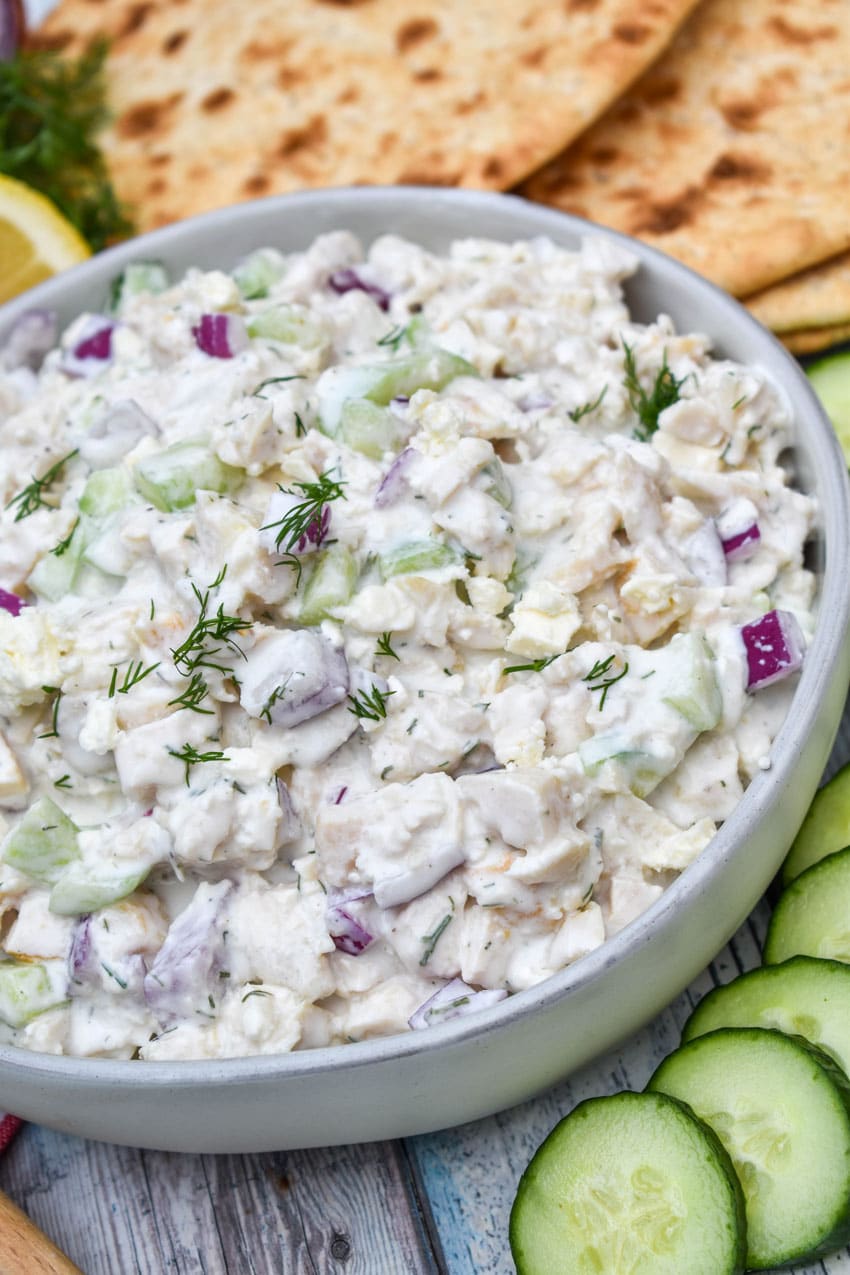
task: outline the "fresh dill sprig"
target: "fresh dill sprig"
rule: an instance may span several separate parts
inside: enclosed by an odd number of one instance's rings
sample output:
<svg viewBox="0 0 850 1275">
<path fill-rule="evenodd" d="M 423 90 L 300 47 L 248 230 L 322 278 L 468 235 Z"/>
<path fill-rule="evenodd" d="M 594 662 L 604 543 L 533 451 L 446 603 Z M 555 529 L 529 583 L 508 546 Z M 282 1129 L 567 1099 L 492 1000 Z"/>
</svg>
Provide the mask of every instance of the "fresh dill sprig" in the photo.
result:
<svg viewBox="0 0 850 1275">
<path fill-rule="evenodd" d="M 94 139 L 108 121 L 104 76 L 107 45 L 101 40 L 92 44 L 77 60 L 46 50 L 25 50 L 0 64 L 0 172 L 21 181 L 46 195 L 80 232 L 94 250 L 100 250 L 119 237 L 129 234 L 133 227 L 110 182 L 106 165 Z"/>
<path fill-rule="evenodd" d="M 141 660 L 136 665 L 131 661 L 121 686 L 117 686 L 118 666 L 114 666 L 108 694 L 109 699 L 117 693 L 128 693 L 131 689 L 159 667 L 159 662 L 145 668 Z"/>
<path fill-rule="evenodd" d="M 391 691 L 383 692 L 374 684 L 369 692 L 363 691 L 358 694 L 348 696 L 349 704 L 349 710 L 359 719 L 366 719 L 376 721 L 387 718 L 386 700 L 396 692 Z"/>
<path fill-rule="evenodd" d="M 502 671 L 504 675 L 520 671 L 532 671 L 539 672 L 550 664 L 560 656 L 560 652 L 546 657 L 540 657 L 527 663 L 515 665 L 507 667 Z"/>
<path fill-rule="evenodd" d="M 10 508 L 17 506 L 14 521 L 18 522 L 35 512 L 39 508 L 48 506 L 43 497 L 45 493 L 61 474 L 66 463 L 77 455 L 77 448 L 66 455 L 58 460 L 40 477 L 33 476 L 32 481 L 9 501 L 5 507 Z M 2 158 L 0 158 L 0 172 L 2 172 Z"/>
<path fill-rule="evenodd" d="M 72 787 L 70 774 L 64 774 L 61 778 L 54 781 L 54 786 L 58 788 L 69 789 Z"/>
<path fill-rule="evenodd" d="M 662 365 L 655 377 L 651 392 L 647 393 L 639 379 L 633 349 L 623 340 L 625 376 L 625 385 L 631 406 L 638 416 L 639 424 L 633 435 L 640 441 L 648 441 L 657 430 L 660 413 L 681 399 L 680 390 L 686 378 L 676 378 L 668 366 L 666 349 L 663 354 Z"/>
<path fill-rule="evenodd" d="M 400 662 L 400 658 L 391 645 L 392 631 L 387 631 L 382 634 L 378 640 L 375 652 L 376 656 L 386 656 L 394 659 Z"/>
<path fill-rule="evenodd" d="M 610 677 L 606 676 L 613 664 L 616 655 L 612 654 L 604 660 L 596 661 L 592 669 L 584 676 L 583 680 L 589 683 L 597 683 L 589 685 L 590 692 L 602 691 L 598 707 L 600 712 L 603 709 L 609 690 L 629 672 L 629 663 L 625 662 L 622 671 Z"/>
<path fill-rule="evenodd" d="M 267 397 L 260 392 L 268 386 L 294 381 L 306 379 L 303 375 L 291 375 L 267 378 L 259 383 L 251 392 L 250 396 L 264 398 Z"/>
<path fill-rule="evenodd" d="M 41 688 L 45 694 L 54 696 L 52 704 L 52 721 L 51 730 L 38 736 L 39 739 L 47 738 L 58 737 L 58 716 L 60 703 L 63 693 L 61 689 L 55 686 L 43 685 Z"/>
<path fill-rule="evenodd" d="M 447 913 L 441 920 L 430 934 L 422 936 L 422 941 L 425 946 L 422 957 L 420 958 L 419 965 L 424 966 L 427 964 L 433 954 L 434 950 L 439 939 L 453 918 L 452 913 Z"/>
<path fill-rule="evenodd" d="M 307 433 L 307 429 L 302 418 L 296 410 L 294 413 L 296 437 L 300 438 L 302 437 L 306 437 Z"/>
<path fill-rule="evenodd" d="M 73 538 L 75 532 L 79 523 L 79 516 L 74 522 L 70 531 L 66 537 L 58 543 L 54 548 L 50 550 L 50 553 L 58 557 L 63 556 L 69 547 Z"/>
<path fill-rule="evenodd" d="M 289 554 L 308 533 L 312 527 L 322 528 L 325 507 L 332 501 L 345 497 L 343 480 L 331 479 L 329 470 L 320 474 L 316 482 L 295 482 L 291 488 L 279 487 L 287 495 L 301 495 L 305 498 L 289 510 L 282 518 L 264 526 L 261 530 L 278 529 L 275 539 L 275 547 L 281 554 Z"/>
<path fill-rule="evenodd" d="M 582 419 L 590 414 L 600 406 L 606 395 L 608 386 L 606 384 L 601 391 L 595 400 L 587 402 L 580 406 L 568 412 L 569 418 L 575 423 L 579 423 Z"/>
<path fill-rule="evenodd" d="M 191 677 L 201 667 L 214 669 L 226 675 L 232 673 L 232 668 L 215 661 L 225 648 L 244 659 L 244 653 L 234 638 L 233 634 L 245 631 L 253 627 L 253 621 L 226 614 L 221 603 L 215 613 L 209 615 L 210 593 L 223 581 L 226 570 L 226 565 L 214 582 L 202 593 L 193 582 L 192 588 L 199 605 L 199 614 L 194 626 L 179 646 L 170 650 L 176 668 L 186 677 Z"/>
<path fill-rule="evenodd" d="M 186 743 L 179 751 L 168 747 L 167 752 L 185 764 L 185 783 L 189 787 L 191 767 L 195 764 L 230 760 L 224 752 L 216 750 L 208 751 L 203 753 L 199 752 L 193 745 Z"/>
<path fill-rule="evenodd" d="M 265 717 L 270 726 L 272 724 L 271 711 L 274 706 L 285 694 L 288 685 L 293 675 L 290 673 L 281 685 L 275 688 L 271 693 L 265 702 L 260 712 L 260 716 Z"/>
<path fill-rule="evenodd" d="M 209 693 L 209 687 L 201 674 L 196 672 L 192 674 L 188 685 L 182 694 L 168 702 L 168 705 L 176 705 L 204 715 L 213 715 L 213 710 L 201 707 L 203 701 Z"/>
</svg>

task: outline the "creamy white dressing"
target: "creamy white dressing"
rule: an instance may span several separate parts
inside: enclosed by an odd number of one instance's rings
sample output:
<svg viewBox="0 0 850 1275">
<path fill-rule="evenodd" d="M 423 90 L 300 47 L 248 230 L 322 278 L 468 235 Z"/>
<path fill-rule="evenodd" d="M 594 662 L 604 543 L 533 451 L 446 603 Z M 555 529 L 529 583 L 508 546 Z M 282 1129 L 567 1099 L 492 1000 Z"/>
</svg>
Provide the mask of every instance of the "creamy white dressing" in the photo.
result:
<svg viewBox="0 0 850 1275">
<path fill-rule="evenodd" d="M 636 267 L 628 253 L 591 239 L 571 253 L 543 239 L 511 245 L 468 239 L 442 257 L 389 235 L 364 252 L 352 235 L 335 232 L 290 258 L 269 250 L 232 275 L 194 270 L 161 293 L 123 289 L 107 358 L 76 369 L 74 346 L 107 320 L 82 315 L 36 375 L 1 371 L 0 586 L 25 600 L 20 615 L 0 610 L 0 908 L 3 914 L 0 1017 L 15 1044 L 48 1052 L 151 1060 L 280 1052 L 398 1032 L 475 1008 L 475 992 L 512 993 L 535 985 L 597 947 L 651 905 L 701 851 L 769 755 L 794 679 L 751 694 L 740 628 L 773 608 L 790 612 L 811 635 L 814 580 L 801 563 L 814 503 L 790 486 L 778 459 L 793 437 L 787 405 L 759 370 L 711 358 L 705 338 L 630 321 L 620 284 Z M 627 350 L 647 397 L 666 375 L 676 392 L 648 429 L 627 381 Z M 232 358 L 206 353 L 196 338 L 202 315 L 228 316 Z M 722 545 L 745 522 L 759 527 L 753 552 L 727 557 Z M 21 488 L 54 469 L 24 515 Z"/>
</svg>

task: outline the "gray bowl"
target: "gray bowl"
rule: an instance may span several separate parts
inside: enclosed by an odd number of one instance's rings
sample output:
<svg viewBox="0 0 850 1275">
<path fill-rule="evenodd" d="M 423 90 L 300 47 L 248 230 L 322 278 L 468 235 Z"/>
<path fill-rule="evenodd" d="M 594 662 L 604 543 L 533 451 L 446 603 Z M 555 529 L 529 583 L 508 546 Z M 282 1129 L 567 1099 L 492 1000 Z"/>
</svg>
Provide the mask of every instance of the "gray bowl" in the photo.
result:
<svg viewBox="0 0 850 1275">
<path fill-rule="evenodd" d="M 389 230 L 442 250 L 452 239 L 472 235 L 509 240 L 543 234 L 570 247 L 590 231 L 627 245 L 643 263 L 627 290 L 632 314 L 644 322 L 668 312 L 680 330 L 708 332 L 720 353 L 765 368 L 788 395 L 798 426 L 795 466 L 798 484 L 819 499 L 820 522 L 811 557 L 820 579 L 817 627 L 789 714 L 773 746 L 771 769 L 757 776 L 734 813 L 699 857 L 652 907 L 602 947 L 546 982 L 475 1016 L 406 1035 L 273 1057 L 160 1063 L 64 1058 L 0 1046 L 0 1090 L 4 1108 L 65 1132 L 149 1148 L 201 1152 L 246 1152 L 345 1143 L 415 1134 L 474 1119 L 530 1098 L 631 1033 L 668 1004 L 721 949 L 755 904 L 778 867 L 815 791 L 838 726 L 850 674 L 850 582 L 846 554 L 850 513 L 846 467 L 828 422 L 794 360 L 738 303 L 681 265 L 638 242 L 513 197 L 419 188 L 364 188 L 303 193 L 244 204 L 173 225 L 106 252 L 0 309 L 0 336 L 22 311 L 33 306 L 54 307 L 65 322 L 84 309 L 100 310 L 110 281 L 131 259 L 159 258 L 177 275 L 189 265 L 230 267 L 254 247 L 272 245 L 287 251 L 304 248 L 321 232 L 348 227 L 366 242 Z"/>
</svg>

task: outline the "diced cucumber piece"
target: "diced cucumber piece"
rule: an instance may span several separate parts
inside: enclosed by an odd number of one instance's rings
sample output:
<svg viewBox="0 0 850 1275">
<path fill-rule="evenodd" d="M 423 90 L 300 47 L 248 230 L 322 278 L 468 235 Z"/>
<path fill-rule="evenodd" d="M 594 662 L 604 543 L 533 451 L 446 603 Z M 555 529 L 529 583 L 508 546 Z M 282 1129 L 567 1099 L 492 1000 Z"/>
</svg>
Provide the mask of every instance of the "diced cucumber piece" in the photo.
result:
<svg viewBox="0 0 850 1275">
<path fill-rule="evenodd" d="M 796 955 L 806 955 L 850 963 L 850 847 L 831 855 L 802 872 L 781 895 L 772 915 L 765 942 L 763 957 L 765 963 L 776 964 Z"/>
<path fill-rule="evenodd" d="M 14 1028 L 21 1028 L 38 1015 L 67 1002 L 67 997 L 57 991 L 45 966 L 40 963 L 10 961 L 0 963 L 0 1020 Z"/>
<path fill-rule="evenodd" d="M 655 1072 L 647 1088 L 678 1098 L 713 1128 L 731 1156 L 745 1195 L 747 1223 L 747 1268 L 760 1270 L 807 1260 L 841 1246 L 850 1238 L 850 1084 L 832 1059 L 801 1041 L 770 1029 L 721 1029 L 692 1041 L 668 1057 Z"/>
<path fill-rule="evenodd" d="M 619 731 L 601 733 L 581 742 L 578 747 L 578 756 L 585 773 L 591 776 L 598 774 L 602 766 L 609 762 L 613 762 L 623 769 L 630 790 L 637 796 L 645 797 L 655 788 L 667 772 L 660 760 L 644 750 L 638 749 Z"/>
<path fill-rule="evenodd" d="M 83 562 L 106 576 L 125 577 L 127 573 L 132 556 L 131 552 L 118 533 L 118 529 L 121 521 L 120 517 L 113 516 L 102 523 L 99 531 L 87 545 L 83 554 Z"/>
<path fill-rule="evenodd" d="M 245 323 L 250 337 L 270 339 L 285 344 L 294 344 L 310 350 L 321 344 L 325 337 L 324 331 L 319 323 L 304 310 L 288 305 L 279 305 L 249 317 Z"/>
<path fill-rule="evenodd" d="M 505 582 L 506 587 L 516 598 L 520 597 L 529 584 L 532 573 L 539 561 L 539 555 L 534 553 L 520 545 L 517 545 L 513 564 L 510 572 Z"/>
<path fill-rule="evenodd" d="M 709 993 L 698 1005 L 685 1024 L 682 1037 L 684 1043 L 715 1030 L 728 1027 L 752 1027 L 771 1028 L 806 1039 L 810 1043 L 827 1051 L 846 1072 L 850 1071 L 850 966 L 834 961 L 798 956 L 782 963 L 756 969 Z"/>
<path fill-rule="evenodd" d="M 827 856 L 850 845 L 850 762 L 836 773 L 828 783 L 818 790 L 782 867 L 782 881 L 786 886 L 806 869 Z"/>
<path fill-rule="evenodd" d="M 512 508 L 513 498 L 512 489 L 503 465 L 499 459 L 495 458 L 482 467 L 481 474 L 484 480 L 482 489 L 506 510 Z"/>
<path fill-rule="evenodd" d="M 478 376 L 477 370 L 464 359 L 440 348 L 416 350 L 411 354 L 379 364 L 349 367 L 332 367 L 325 370 L 317 381 L 318 413 L 324 431 L 334 437 L 339 429 L 343 405 L 346 400 L 365 398 L 380 406 L 387 406 L 395 397 L 408 397 L 420 389 L 441 390 L 458 376 Z"/>
<path fill-rule="evenodd" d="M 244 477 L 243 471 L 222 463 L 203 441 L 177 443 L 137 463 L 134 468 L 133 479 L 137 490 L 158 509 L 167 513 L 194 505 L 198 490 L 207 490 L 222 494 L 230 494 L 237 490 Z"/>
<path fill-rule="evenodd" d="M 716 1135 L 681 1103 L 662 1094 L 626 1092 L 583 1102 L 557 1125 L 535 1154 L 521 1179 L 510 1218 L 510 1244 L 518 1275 L 730 1275 L 744 1272 L 745 1239 L 743 1197 L 731 1161 Z"/>
<path fill-rule="evenodd" d="M 332 609 L 346 604 L 352 595 L 358 574 L 357 564 L 352 554 L 342 546 L 337 545 L 320 552 L 316 564 L 305 587 L 299 618 L 302 625 L 315 625 L 327 618 Z"/>
<path fill-rule="evenodd" d="M 7 836 L 2 846 L 2 859 L 42 885 L 53 885 L 67 865 L 78 858 L 77 828 L 68 816 L 48 797 L 42 797 L 33 804 Z"/>
<path fill-rule="evenodd" d="M 129 872 L 126 865 L 122 867 L 110 863 L 99 865 L 97 871 L 77 860 L 71 863 L 62 873 L 52 888 L 48 905 L 51 912 L 62 915 L 77 915 L 94 911 L 120 900 L 133 892 L 147 877 L 150 871 L 150 865 Z"/>
<path fill-rule="evenodd" d="M 675 636 L 667 646 L 663 663 L 659 661 L 659 671 L 662 678 L 662 700 L 680 714 L 698 731 L 712 730 L 719 722 L 722 710 L 722 699 L 717 679 L 715 661 L 702 633 L 692 632 Z"/>
<path fill-rule="evenodd" d="M 378 556 L 378 562 L 382 577 L 386 580 L 394 576 L 404 574 L 417 574 L 422 572 L 461 564 L 463 560 L 461 554 L 451 546 L 435 540 L 423 540 L 406 542 Z"/>
<path fill-rule="evenodd" d="M 846 460 L 850 465 L 850 352 L 843 352 L 819 360 L 806 368 L 806 372 L 836 432 Z"/>
<path fill-rule="evenodd" d="M 28 586 L 41 597 L 49 601 L 55 601 L 73 591 L 78 580 L 83 563 L 83 556 L 91 535 L 92 523 L 85 515 L 81 515 L 66 545 L 60 553 L 47 552 L 35 565 L 27 580 Z"/>
<path fill-rule="evenodd" d="M 271 289 L 283 276 L 286 267 L 285 258 L 276 249 L 264 248 L 253 252 L 234 269 L 233 277 L 241 294 L 244 299 L 256 299 L 265 297 Z"/>
<path fill-rule="evenodd" d="M 406 434 L 403 424 L 389 409 L 381 407 L 366 399 L 350 399 L 343 402 L 340 421 L 339 437 L 349 447 L 373 459 L 380 460 L 387 451 L 397 451 L 405 440 Z"/>
<path fill-rule="evenodd" d="M 79 502 L 79 508 L 81 512 L 94 518 L 103 518 L 126 507 L 135 497 L 131 475 L 125 467 L 119 466 L 95 471 L 87 481 Z"/>
<path fill-rule="evenodd" d="M 157 294 L 167 289 L 170 283 L 166 268 L 161 262 L 153 261 L 130 262 L 121 273 L 113 279 L 110 288 L 110 307 L 113 312 L 119 310 L 123 302 L 129 297 L 144 293 Z"/>
</svg>

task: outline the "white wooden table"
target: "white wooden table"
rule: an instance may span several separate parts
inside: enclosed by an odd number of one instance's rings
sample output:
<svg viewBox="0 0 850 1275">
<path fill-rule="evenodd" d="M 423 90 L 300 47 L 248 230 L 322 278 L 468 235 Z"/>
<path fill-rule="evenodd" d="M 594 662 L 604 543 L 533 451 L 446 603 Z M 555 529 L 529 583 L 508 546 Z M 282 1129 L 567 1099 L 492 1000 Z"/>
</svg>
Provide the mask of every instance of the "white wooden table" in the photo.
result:
<svg viewBox="0 0 850 1275">
<path fill-rule="evenodd" d="M 656 1066 L 678 1043 L 680 1028 L 694 1005 L 711 987 L 757 965 L 770 905 L 765 899 L 729 945 L 691 987 L 640 1033 L 540 1098 L 505 1113 L 452 1130 L 402 1141 L 275 1154 L 219 1156 L 180 1155 L 113 1147 L 27 1125 L 0 1162 L 0 1185 L 87 1275 L 434 1275 L 511 1275 L 513 1269 L 507 1238 L 508 1217 L 519 1176 L 536 1148 L 558 1119 L 583 1098 L 643 1086 Z M 850 1275 L 850 1249 L 805 1269 L 805 1275 Z M 827 775 L 850 756 L 850 714 L 847 710 Z"/>
</svg>

